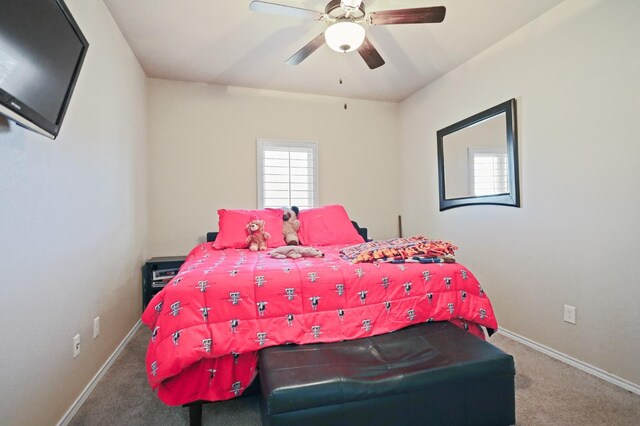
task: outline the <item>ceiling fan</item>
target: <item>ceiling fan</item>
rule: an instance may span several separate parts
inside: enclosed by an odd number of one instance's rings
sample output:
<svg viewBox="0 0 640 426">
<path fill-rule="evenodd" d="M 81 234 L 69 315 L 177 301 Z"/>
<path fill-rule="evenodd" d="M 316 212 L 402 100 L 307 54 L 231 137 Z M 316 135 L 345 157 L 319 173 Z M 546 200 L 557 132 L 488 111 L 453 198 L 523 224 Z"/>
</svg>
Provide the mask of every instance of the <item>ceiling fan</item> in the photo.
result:
<svg viewBox="0 0 640 426">
<path fill-rule="evenodd" d="M 313 10 L 258 0 L 253 0 L 250 4 L 250 10 L 306 19 L 321 20 L 329 25 L 327 29 L 289 58 L 286 62 L 292 65 L 296 65 L 300 63 L 326 42 L 330 48 L 338 52 L 350 52 L 356 49 L 371 70 L 384 65 L 385 61 L 366 36 L 363 25 L 386 25 L 432 23 L 441 23 L 444 19 L 446 11 L 444 6 L 379 11 L 370 13 L 365 12 L 365 4 L 360 0 L 332 0 L 326 5 L 324 13 Z"/>
</svg>

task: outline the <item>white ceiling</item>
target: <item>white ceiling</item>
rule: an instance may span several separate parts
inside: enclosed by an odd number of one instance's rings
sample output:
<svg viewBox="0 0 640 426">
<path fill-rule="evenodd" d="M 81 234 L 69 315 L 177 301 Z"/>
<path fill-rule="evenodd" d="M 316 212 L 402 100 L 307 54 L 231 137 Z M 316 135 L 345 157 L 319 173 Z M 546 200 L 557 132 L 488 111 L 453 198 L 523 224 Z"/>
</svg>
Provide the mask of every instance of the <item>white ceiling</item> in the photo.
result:
<svg viewBox="0 0 640 426">
<path fill-rule="evenodd" d="M 289 65 L 284 62 L 300 48 L 324 31 L 326 24 L 321 21 L 311 21 L 249 11 L 249 0 L 104 0 L 147 76 L 156 78 L 376 100 L 401 101 L 497 42 L 561 2 L 555 0 L 364 0 L 368 12 L 383 10 L 446 5 L 447 12 L 444 22 L 437 24 L 366 26 L 368 37 L 386 61 L 386 65 L 371 71 L 356 51 L 344 54 L 334 52 L 325 44 L 299 65 Z M 267 0 L 276 3 L 322 11 L 329 0 Z M 338 84 L 342 76 L 344 85 Z"/>
</svg>

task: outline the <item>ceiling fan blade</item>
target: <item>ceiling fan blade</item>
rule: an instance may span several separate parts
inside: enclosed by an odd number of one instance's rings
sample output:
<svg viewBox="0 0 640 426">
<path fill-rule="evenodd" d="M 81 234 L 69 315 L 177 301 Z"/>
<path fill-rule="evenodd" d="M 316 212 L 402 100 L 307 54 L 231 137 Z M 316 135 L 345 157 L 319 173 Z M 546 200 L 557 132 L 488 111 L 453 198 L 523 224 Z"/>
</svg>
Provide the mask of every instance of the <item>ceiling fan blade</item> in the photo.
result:
<svg viewBox="0 0 640 426">
<path fill-rule="evenodd" d="M 324 15 L 320 12 L 312 10 L 279 4 L 256 0 L 255 0 L 250 3 L 249 9 L 253 11 L 274 14 L 296 18 L 309 19 L 313 19 L 318 20 Z"/>
<path fill-rule="evenodd" d="M 365 37 L 363 44 L 358 48 L 358 52 L 365 62 L 366 62 L 370 69 L 375 69 L 385 64 L 384 60 L 376 49 L 369 40 L 369 39 Z"/>
<path fill-rule="evenodd" d="M 285 63 L 292 65 L 296 65 L 300 63 L 325 43 L 324 33 L 323 32 L 306 45 L 288 59 Z"/>
<path fill-rule="evenodd" d="M 438 7 L 429 7 L 408 9 L 390 10 L 375 12 L 371 13 L 369 17 L 369 24 L 374 25 L 413 24 L 426 23 L 440 23 L 445 19 L 446 9 L 443 5 Z"/>
</svg>

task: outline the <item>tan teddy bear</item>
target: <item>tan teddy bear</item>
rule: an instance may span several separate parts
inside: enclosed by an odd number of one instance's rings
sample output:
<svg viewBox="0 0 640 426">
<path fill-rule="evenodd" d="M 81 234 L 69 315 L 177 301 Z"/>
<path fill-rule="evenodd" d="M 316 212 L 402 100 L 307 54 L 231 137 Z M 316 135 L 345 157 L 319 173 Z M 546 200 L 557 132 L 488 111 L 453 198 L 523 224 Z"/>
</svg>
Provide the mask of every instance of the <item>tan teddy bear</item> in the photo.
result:
<svg viewBox="0 0 640 426">
<path fill-rule="evenodd" d="M 297 233 L 300 227 L 300 223 L 297 218 L 299 211 L 298 207 L 294 206 L 290 208 L 283 208 L 283 234 L 286 245 L 299 245 L 299 241 Z"/>
<path fill-rule="evenodd" d="M 324 257 L 324 253 L 321 251 L 311 247 L 297 246 L 282 246 L 273 250 L 269 253 L 271 257 L 278 259 L 282 259 L 287 258 L 297 259 L 303 257 L 318 257 L 316 258 Z"/>
<path fill-rule="evenodd" d="M 259 220 L 257 216 L 253 216 L 252 219 L 246 226 L 249 235 L 246 239 L 246 243 L 251 251 L 264 251 L 267 249 L 267 245 L 266 241 L 272 236 L 264 230 L 265 222 L 264 220 Z"/>
</svg>

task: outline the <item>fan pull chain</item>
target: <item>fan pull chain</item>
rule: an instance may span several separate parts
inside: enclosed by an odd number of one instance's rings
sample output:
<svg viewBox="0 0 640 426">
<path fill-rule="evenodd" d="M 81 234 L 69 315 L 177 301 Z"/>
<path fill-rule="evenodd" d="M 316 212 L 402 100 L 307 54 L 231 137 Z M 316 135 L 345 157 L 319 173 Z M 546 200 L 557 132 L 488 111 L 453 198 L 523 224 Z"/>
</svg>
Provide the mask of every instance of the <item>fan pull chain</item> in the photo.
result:
<svg viewBox="0 0 640 426">
<path fill-rule="evenodd" d="M 345 65 L 346 57 L 346 51 L 345 51 L 342 56 L 342 57 L 340 65 L 340 74 L 339 83 L 342 87 L 343 83 L 343 79 L 342 77 L 344 74 Z M 344 109 L 347 110 L 348 108 L 347 102 L 345 98 L 344 105 Z"/>
</svg>

